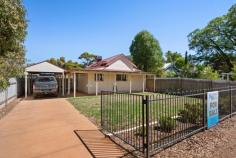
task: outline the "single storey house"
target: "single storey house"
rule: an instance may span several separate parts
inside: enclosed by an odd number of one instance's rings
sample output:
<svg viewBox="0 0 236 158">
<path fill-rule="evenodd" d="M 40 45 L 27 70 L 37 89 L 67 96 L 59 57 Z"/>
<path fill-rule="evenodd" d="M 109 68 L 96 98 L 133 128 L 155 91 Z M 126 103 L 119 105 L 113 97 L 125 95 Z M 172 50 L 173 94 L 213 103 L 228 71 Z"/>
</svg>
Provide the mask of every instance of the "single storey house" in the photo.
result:
<svg viewBox="0 0 236 158">
<path fill-rule="evenodd" d="M 81 85 L 78 90 L 89 94 L 94 94 L 99 93 L 102 91 L 107 91 L 130 92 L 135 92 L 144 91 L 145 89 L 145 81 L 146 77 L 144 73 L 135 66 L 125 55 L 121 54 L 102 60 L 98 61 L 85 68 L 85 73 L 79 75 L 79 85 Z"/>
<path fill-rule="evenodd" d="M 126 92 L 132 93 L 133 92 L 144 92 L 146 88 L 146 79 L 147 75 L 153 75 L 142 71 L 138 69 L 136 65 L 126 56 L 122 54 L 121 54 L 105 59 L 100 59 L 85 68 L 80 70 L 76 70 L 68 71 L 58 67 L 46 61 L 27 67 L 25 71 L 25 79 L 26 77 L 25 86 L 25 95 L 32 93 L 32 79 L 35 74 L 46 73 L 54 73 L 57 78 L 59 86 L 59 92 L 63 95 L 67 94 L 68 96 L 72 92 L 74 92 L 74 96 L 77 96 L 78 92 L 89 94 L 93 94 L 97 95 L 103 91 Z"/>
</svg>

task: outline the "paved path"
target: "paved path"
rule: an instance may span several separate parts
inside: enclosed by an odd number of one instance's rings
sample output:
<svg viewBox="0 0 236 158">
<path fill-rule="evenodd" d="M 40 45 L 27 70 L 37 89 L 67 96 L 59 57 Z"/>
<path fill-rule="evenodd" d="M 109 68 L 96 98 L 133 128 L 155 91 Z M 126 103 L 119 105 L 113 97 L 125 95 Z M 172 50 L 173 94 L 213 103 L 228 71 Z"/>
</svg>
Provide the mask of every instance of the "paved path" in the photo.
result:
<svg viewBox="0 0 236 158">
<path fill-rule="evenodd" d="M 101 142 L 105 142 L 107 144 L 100 144 L 100 145 L 110 146 L 114 151 L 114 155 L 107 153 L 104 157 L 115 157 L 123 154 L 120 149 L 105 138 L 89 120 L 78 112 L 71 104 L 64 99 L 49 99 L 27 100 L 22 101 L 6 116 L 0 120 L 0 158 L 55 158 L 84 158 L 91 157 L 91 155 L 75 133 L 74 130 L 86 130 L 95 132 L 91 139 L 95 138 Z M 101 151 L 98 154 L 102 157 L 102 153 L 106 151 Z M 107 151 L 108 148 L 103 148 Z"/>
</svg>

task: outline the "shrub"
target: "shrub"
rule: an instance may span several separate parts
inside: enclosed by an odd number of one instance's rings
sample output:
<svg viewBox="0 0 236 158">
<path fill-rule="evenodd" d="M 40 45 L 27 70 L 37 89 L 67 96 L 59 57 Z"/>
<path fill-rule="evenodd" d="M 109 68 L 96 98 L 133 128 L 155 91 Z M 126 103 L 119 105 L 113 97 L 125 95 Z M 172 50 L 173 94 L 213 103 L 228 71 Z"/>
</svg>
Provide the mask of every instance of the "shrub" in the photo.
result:
<svg viewBox="0 0 236 158">
<path fill-rule="evenodd" d="M 165 132 L 171 132 L 171 130 L 172 130 L 176 127 L 176 123 L 175 120 L 174 120 L 170 117 L 162 116 L 159 121 L 160 125 L 160 130 L 161 130 Z"/>
<path fill-rule="evenodd" d="M 203 116 L 203 109 L 200 103 L 195 104 L 191 104 L 187 103 L 184 105 L 184 109 L 180 110 L 178 114 L 181 118 L 182 123 L 183 122 L 187 122 L 190 123 L 197 124 L 201 123 Z"/>
<path fill-rule="evenodd" d="M 203 79 L 216 80 L 220 79 L 219 78 L 219 74 L 216 70 L 215 72 L 214 69 L 209 66 L 204 67 L 206 68 L 202 68 L 204 69 L 200 72 L 199 77 Z"/>
<path fill-rule="evenodd" d="M 226 115 L 230 113 L 230 96 L 222 96 L 224 95 L 220 96 L 219 103 L 219 111 L 220 115 Z"/>
<path fill-rule="evenodd" d="M 143 127 L 140 127 L 137 130 L 136 134 L 137 136 L 147 136 L 147 133 L 146 133 L 146 126 L 144 126 L 144 129 L 143 129 Z M 144 130 L 144 131 L 143 130 Z"/>
</svg>

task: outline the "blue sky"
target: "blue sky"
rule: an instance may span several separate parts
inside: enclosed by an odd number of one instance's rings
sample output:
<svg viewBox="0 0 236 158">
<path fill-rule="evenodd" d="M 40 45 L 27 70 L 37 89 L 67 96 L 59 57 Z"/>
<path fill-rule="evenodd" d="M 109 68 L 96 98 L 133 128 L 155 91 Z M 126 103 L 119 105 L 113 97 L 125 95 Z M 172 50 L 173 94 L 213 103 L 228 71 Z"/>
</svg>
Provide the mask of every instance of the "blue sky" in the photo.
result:
<svg viewBox="0 0 236 158">
<path fill-rule="evenodd" d="M 235 0 L 147 0 L 66 0 L 23 0 L 27 11 L 28 29 L 28 34 L 25 42 L 26 50 L 26 58 L 31 62 L 36 62 L 48 59 L 52 57 L 58 57 L 63 56 L 67 59 L 77 60 L 78 56 L 85 51 L 101 55 L 105 58 L 120 53 L 129 54 L 129 47 L 134 36 L 140 31 L 145 29 L 151 32 L 159 41 L 164 53 L 168 50 L 177 51 L 183 54 L 188 48 L 187 35 L 195 29 L 204 27 L 209 21 L 215 17 L 225 14 L 230 7 L 235 3 Z"/>
</svg>

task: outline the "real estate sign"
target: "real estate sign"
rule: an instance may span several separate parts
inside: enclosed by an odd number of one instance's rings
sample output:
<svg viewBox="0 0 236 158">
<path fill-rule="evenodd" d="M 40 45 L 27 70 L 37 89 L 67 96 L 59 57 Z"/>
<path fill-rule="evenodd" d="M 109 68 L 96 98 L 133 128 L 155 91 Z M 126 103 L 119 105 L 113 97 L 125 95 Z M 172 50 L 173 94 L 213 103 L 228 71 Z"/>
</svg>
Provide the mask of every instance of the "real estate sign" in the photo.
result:
<svg viewBox="0 0 236 158">
<path fill-rule="evenodd" d="M 212 92 L 208 92 L 207 95 L 207 124 L 208 128 L 210 128 L 216 125 L 217 123 L 218 125 L 219 117 L 218 104 L 219 98 L 218 100 L 219 96 L 218 98 L 219 94 L 218 91 L 214 91 Z"/>
</svg>

